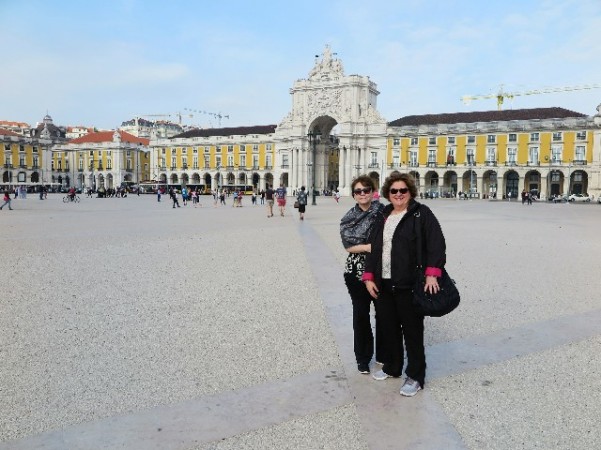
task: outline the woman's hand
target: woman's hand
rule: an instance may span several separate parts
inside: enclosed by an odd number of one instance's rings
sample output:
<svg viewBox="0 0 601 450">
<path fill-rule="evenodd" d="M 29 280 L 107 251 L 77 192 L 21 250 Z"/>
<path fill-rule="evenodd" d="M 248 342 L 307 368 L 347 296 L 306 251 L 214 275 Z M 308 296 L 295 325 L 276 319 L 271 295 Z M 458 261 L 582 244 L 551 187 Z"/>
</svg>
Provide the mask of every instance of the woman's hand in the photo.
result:
<svg viewBox="0 0 601 450">
<path fill-rule="evenodd" d="M 424 292 L 429 292 L 430 294 L 434 294 L 438 292 L 440 289 L 438 283 L 437 277 L 433 276 L 426 276 L 424 288 Z"/>
<path fill-rule="evenodd" d="M 374 299 L 378 298 L 379 291 L 376 285 L 373 281 L 369 280 L 364 282 L 366 283 L 365 284 L 367 289 L 369 293 Z"/>
</svg>

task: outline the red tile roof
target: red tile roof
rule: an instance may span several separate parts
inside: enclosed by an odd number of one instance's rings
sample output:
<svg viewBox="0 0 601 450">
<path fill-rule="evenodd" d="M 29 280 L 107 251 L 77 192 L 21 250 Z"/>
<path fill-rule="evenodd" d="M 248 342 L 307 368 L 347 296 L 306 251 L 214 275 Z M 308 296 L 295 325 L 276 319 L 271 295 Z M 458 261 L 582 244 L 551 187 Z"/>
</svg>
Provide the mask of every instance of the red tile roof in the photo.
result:
<svg viewBox="0 0 601 450">
<path fill-rule="evenodd" d="M 0 127 L 5 126 L 17 127 L 24 128 L 30 128 L 30 125 L 26 123 L 21 122 L 9 121 L 4 120 L 0 120 Z"/>
<path fill-rule="evenodd" d="M 13 136 L 19 137 L 22 136 L 18 134 L 9 130 L 8 130 L 1 128 L 0 129 L 0 135 Z"/>
<path fill-rule="evenodd" d="M 389 123 L 390 126 L 410 126 L 427 125 L 446 124 L 467 123 L 484 122 L 545 119 L 578 118 L 588 117 L 584 114 L 557 107 L 551 108 L 542 108 L 475 112 L 455 113 L 435 114 L 417 115 L 405 116 Z"/>
<path fill-rule="evenodd" d="M 70 140 L 69 143 L 72 144 L 98 143 L 109 142 L 113 142 L 114 131 L 100 131 L 102 132 L 87 133 L 89 134 Z M 137 137 L 131 134 L 124 131 L 119 131 L 121 138 L 122 142 L 145 145 L 149 145 L 149 139 Z"/>
<path fill-rule="evenodd" d="M 254 125 L 256 126 L 235 127 L 200 129 L 196 129 L 184 132 L 172 137 L 171 139 L 180 138 L 205 137 L 217 136 L 248 135 L 256 134 L 258 135 L 273 134 L 278 126 L 276 125 Z"/>
</svg>

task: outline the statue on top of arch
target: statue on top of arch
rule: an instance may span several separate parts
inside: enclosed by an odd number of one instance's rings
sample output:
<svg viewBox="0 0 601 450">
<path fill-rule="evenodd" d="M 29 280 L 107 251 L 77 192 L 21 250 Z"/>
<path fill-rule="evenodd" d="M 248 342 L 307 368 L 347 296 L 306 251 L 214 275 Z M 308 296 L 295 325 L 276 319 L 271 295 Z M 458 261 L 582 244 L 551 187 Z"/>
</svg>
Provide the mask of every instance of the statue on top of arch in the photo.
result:
<svg viewBox="0 0 601 450">
<path fill-rule="evenodd" d="M 326 45 L 322 57 L 321 61 L 317 60 L 318 56 L 316 54 L 316 60 L 315 65 L 309 74 L 309 80 L 324 79 L 335 79 L 344 76 L 344 69 L 340 60 L 332 57 L 332 53 L 329 45 Z"/>
</svg>

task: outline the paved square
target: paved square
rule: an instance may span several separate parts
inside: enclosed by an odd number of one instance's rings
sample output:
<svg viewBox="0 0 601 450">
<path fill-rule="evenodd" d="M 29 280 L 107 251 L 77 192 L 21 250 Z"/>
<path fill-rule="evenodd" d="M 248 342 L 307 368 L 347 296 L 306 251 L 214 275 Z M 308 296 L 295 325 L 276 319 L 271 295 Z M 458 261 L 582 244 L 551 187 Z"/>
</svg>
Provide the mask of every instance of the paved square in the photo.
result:
<svg viewBox="0 0 601 450">
<path fill-rule="evenodd" d="M 219 449 L 234 448 L 473 448 L 554 448 L 587 449 L 601 446 L 597 423 L 601 407 L 600 345 L 601 325 L 599 261 L 601 205 L 533 204 L 479 201 L 425 200 L 439 218 L 447 240 L 447 267 L 462 292 L 462 306 L 448 317 L 426 321 L 428 371 L 426 389 L 413 399 L 400 398 L 398 381 L 377 382 L 356 373 L 352 352 L 351 307 L 341 274 L 345 255 L 338 238 L 338 222 L 353 201 L 319 197 L 317 207 L 308 206 L 306 221 L 300 222 L 291 207 L 286 217 L 267 218 L 264 206 L 213 207 L 211 197 L 202 197 L 203 207 L 172 208 L 165 196 L 160 204 L 153 195 L 119 199 L 82 199 L 81 204 L 63 204 L 59 195 L 50 195 L 45 202 L 34 196 L 13 202 L 14 211 L 1 211 L 0 267 L 5 278 L 0 302 L 0 449 L 71 448 Z"/>
</svg>

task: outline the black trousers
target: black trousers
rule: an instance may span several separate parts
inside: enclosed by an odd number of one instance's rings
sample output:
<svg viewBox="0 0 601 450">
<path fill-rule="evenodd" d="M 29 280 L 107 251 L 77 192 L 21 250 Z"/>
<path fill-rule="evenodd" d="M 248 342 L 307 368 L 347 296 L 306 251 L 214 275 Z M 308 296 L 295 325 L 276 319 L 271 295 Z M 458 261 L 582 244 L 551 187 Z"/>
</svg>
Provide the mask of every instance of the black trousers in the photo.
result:
<svg viewBox="0 0 601 450">
<path fill-rule="evenodd" d="M 375 347 L 376 361 L 381 362 L 390 361 L 390 357 L 387 353 L 381 327 L 379 323 L 380 314 L 378 305 L 370 295 L 366 288 L 364 283 L 358 280 L 355 274 L 345 273 L 344 277 L 347 288 L 352 301 L 353 309 L 354 353 L 358 364 L 366 363 L 370 363 L 374 354 L 374 338 L 370 318 L 370 310 L 371 302 L 374 301 L 374 305 L 376 309 Z"/>
<path fill-rule="evenodd" d="M 376 301 L 379 306 L 379 312 L 381 316 L 379 324 L 382 328 L 386 347 L 390 349 L 390 361 L 382 367 L 384 372 L 392 376 L 401 376 L 403 371 L 405 348 L 407 355 L 407 364 L 405 372 L 407 376 L 419 382 L 422 387 L 424 386 L 426 367 L 426 362 L 424 344 L 424 317 L 416 312 L 412 305 L 412 289 L 393 290 L 391 280 L 384 280 L 380 292 L 380 296 Z"/>
</svg>

